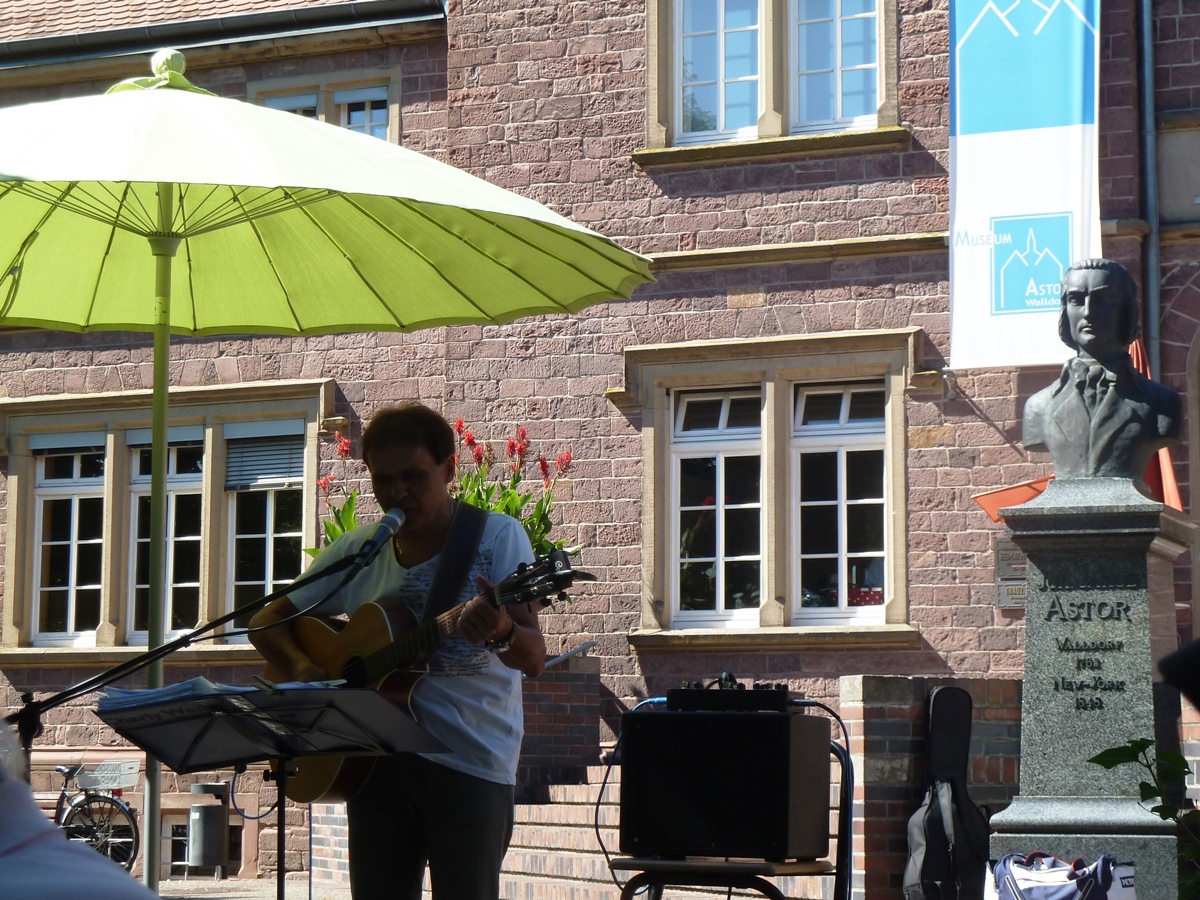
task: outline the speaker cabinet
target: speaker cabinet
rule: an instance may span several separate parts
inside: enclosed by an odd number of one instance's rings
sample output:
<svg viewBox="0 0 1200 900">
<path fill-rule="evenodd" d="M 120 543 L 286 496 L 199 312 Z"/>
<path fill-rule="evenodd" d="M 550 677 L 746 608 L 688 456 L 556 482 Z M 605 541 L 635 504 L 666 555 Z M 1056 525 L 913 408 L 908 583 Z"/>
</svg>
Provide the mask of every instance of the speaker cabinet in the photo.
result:
<svg viewBox="0 0 1200 900">
<path fill-rule="evenodd" d="M 772 860 L 823 858 L 829 851 L 830 815 L 830 719 L 787 712 L 650 711 L 629 712 L 623 716 L 621 741 L 620 852 L 643 857 L 725 856 Z"/>
</svg>

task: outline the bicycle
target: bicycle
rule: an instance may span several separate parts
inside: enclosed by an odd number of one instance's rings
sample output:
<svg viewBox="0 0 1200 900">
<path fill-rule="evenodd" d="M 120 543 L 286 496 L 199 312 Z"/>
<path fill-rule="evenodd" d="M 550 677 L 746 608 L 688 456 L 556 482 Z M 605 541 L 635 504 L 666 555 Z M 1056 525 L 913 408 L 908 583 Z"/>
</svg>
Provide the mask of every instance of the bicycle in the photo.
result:
<svg viewBox="0 0 1200 900">
<path fill-rule="evenodd" d="M 69 840 L 81 841 L 131 871 L 140 846 L 140 834 L 135 812 L 121 797 L 123 789 L 136 784 L 138 765 L 137 760 L 101 762 L 92 772 L 83 772 L 83 765 L 57 766 L 56 770 L 64 779 L 55 807 L 54 821 L 65 833 Z M 73 781 L 77 786 L 77 790 L 70 789 Z"/>
</svg>

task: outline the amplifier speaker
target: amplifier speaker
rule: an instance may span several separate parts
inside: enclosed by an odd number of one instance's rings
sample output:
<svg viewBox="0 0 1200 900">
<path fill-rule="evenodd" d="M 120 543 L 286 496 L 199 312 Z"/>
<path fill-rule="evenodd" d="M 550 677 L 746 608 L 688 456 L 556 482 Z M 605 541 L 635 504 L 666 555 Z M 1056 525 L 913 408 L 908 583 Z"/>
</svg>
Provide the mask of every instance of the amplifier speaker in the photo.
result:
<svg viewBox="0 0 1200 900">
<path fill-rule="evenodd" d="M 830 813 L 830 719 L 787 712 L 650 711 L 629 712 L 623 716 L 621 742 L 620 851 L 642 857 L 718 856 L 773 860 L 822 858 L 829 853 Z"/>
</svg>

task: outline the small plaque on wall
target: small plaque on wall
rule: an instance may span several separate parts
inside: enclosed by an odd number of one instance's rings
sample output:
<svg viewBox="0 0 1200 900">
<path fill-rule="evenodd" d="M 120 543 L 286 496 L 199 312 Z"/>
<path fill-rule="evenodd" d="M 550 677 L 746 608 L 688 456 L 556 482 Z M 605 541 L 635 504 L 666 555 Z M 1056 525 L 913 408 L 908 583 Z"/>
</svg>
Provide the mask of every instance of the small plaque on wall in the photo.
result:
<svg viewBox="0 0 1200 900">
<path fill-rule="evenodd" d="M 1025 607 L 1026 583 L 1026 568 L 1027 564 L 1025 554 L 1010 539 L 997 536 L 994 545 L 994 551 L 996 578 L 996 607 L 1001 608 L 1021 608 Z"/>
</svg>

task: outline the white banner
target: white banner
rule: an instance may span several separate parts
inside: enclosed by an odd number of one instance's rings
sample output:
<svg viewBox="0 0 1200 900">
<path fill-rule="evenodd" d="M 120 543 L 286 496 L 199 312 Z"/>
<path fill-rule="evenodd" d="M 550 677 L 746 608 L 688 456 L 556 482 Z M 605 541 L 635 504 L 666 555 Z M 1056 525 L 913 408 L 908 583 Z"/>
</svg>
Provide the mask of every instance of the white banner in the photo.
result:
<svg viewBox="0 0 1200 900">
<path fill-rule="evenodd" d="M 1098 47 L 1099 0 L 1016 0 L 1001 10 L 993 0 L 951 0 L 950 159 L 950 243 L 951 368 L 1007 367 L 1060 363 L 1073 352 L 1058 337 L 1061 274 L 1074 260 L 1102 255 L 1099 218 L 1097 137 L 1099 60 Z"/>
</svg>

